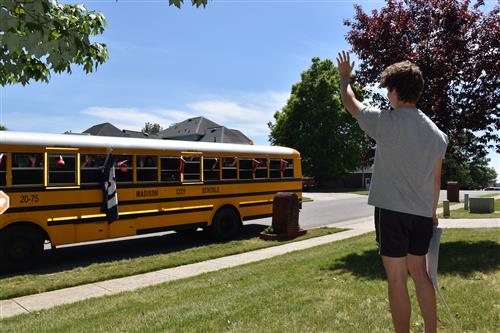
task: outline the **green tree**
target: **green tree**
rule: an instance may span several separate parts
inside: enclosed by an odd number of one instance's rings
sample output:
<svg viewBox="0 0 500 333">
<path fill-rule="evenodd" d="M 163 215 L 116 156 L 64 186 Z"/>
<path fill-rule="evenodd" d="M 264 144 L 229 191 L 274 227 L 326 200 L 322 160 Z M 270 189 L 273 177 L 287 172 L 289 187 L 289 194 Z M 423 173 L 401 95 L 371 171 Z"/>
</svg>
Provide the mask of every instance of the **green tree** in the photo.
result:
<svg viewBox="0 0 500 333">
<path fill-rule="evenodd" d="M 72 73 L 71 64 L 82 65 L 86 73 L 92 72 L 108 58 L 108 50 L 105 43 L 92 43 L 89 38 L 93 35 L 103 34 L 106 24 L 106 20 L 103 14 L 87 10 L 85 6 L 80 4 L 62 4 L 55 0 L 0 0 L 0 85 L 19 84 L 25 85 L 31 80 L 48 82 L 51 71 L 58 73 L 65 72 Z M 206 6 L 208 0 L 191 0 L 192 5 L 197 7 Z M 180 8 L 183 0 L 169 0 L 169 4 Z"/>
<path fill-rule="evenodd" d="M 144 127 L 141 131 L 150 134 L 157 134 L 164 129 L 159 125 L 160 124 L 154 123 L 146 122 Z"/>
<path fill-rule="evenodd" d="M 8 129 L 3 125 L 0 124 L 0 131 L 4 131 Z"/>
<path fill-rule="evenodd" d="M 192 0 L 191 2 L 193 6 L 199 7 L 201 6 L 206 7 L 208 0 Z M 177 7 L 178 8 L 180 8 L 183 3 L 183 0 L 169 0 L 169 4 L 170 6 L 173 5 Z"/>
<path fill-rule="evenodd" d="M 443 167 L 442 188 L 446 188 L 447 181 L 458 181 L 460 189 L 481 189 L 487 187 L 491 182 L 495 182 L 497 175 L 496 170 L 488 166 L 489 159 L 483 157 L 479 157 L 466 162 L 460 162 L 454 159 L 445 159 L 443 163 Z"/>
<path fill-rule="evenodd" d="M 90 36 L 103 33 L 106 23 L 103 14 L 89 11 L 82 5 L 61 4 L 56 1 L 45 0 L 29 1 L 0 0 L 0 85 L 14 84 L 19 83 L 25 85 L 31 80 L 47 82 L 50 76 L 50 70 L 57 73 L 66 72 L 71 73 L 71 64 L 82 65 L 86 73 L 92 72 L 109 57 L 105 43 L 90 43 Z"/>
<path fill-rule="evenodd" d="M 339 81 L 339 75 L 337 69 L 330 60 L 321 60 L 315 56 L 312 60 L 312 66 L 301 74 L 301 82 L 293 85 L 290 98 L 282 110 L 274 113 L 275 123 L 269 122 L 271 144 L 289 146 L 300 151 L 302 158 L 303 173 L 308 176 L 314 176 L 320 181 L 328 179 L 335 179 L 357 168 L 363 164 L 362 157 L 372 144 L 361 130 L 355 120 L 343 107 L 340 100 Z M 355 86 L 355 90 L 358 98 L 362 99 L 360 88 Z"/>
</svg>

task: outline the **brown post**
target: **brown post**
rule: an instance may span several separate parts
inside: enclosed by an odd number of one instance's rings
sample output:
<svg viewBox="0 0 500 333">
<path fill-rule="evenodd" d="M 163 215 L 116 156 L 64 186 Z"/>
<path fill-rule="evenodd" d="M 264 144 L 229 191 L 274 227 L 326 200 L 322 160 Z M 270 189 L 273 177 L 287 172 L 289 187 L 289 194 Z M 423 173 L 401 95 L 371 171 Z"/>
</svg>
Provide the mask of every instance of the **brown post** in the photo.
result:
<svg viewBox="0 0 500 333">
<path fill-rule="evenodd" d="M 278 192 L 274 198 L 273 207 L 273 211 L 272 222 L 273 228 L 277 234 L 285 234 L 294 233 L 299 231 L 298 221 L 299 211 L 298 197 L 295 193 L 287 192 Z"/>
<path fill-rule="evenodd" d="M 447 200 L 451 202 L 459 202 L 459 187 L 458 182 L 454 181 L 448 181 L 447 184 Z"/>
<path fill-rule="evenodd" d="M 298 196 L 292 192 L 278 192 L 274 198 L 273 207 L 272 226 L 275 234 L 268 234 L 264 232 L 260 234 L 260 238 L 268 240 L 288 240 L 302 235 L 306 233 L 306 231 L 300 229 L 298 219 L 299 221 L 299 203 Z"/>
</svg>

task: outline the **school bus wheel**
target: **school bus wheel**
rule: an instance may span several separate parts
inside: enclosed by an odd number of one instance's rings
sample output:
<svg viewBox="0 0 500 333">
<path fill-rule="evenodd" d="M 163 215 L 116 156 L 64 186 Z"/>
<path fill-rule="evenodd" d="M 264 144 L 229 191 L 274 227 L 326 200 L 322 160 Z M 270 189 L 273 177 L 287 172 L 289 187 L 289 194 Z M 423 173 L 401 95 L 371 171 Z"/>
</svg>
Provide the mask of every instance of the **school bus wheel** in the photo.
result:
<svg viewBox="0 0 500 333">
<path fill-rule="evenodd" d="M 33 266 L 42 254 L 44 241 L 43 237 L 36 229 L 26 226 L 13 226 L 0 232 L 0 271 L 9 272 L 27 269 Z"/>
<path fill-rule="evenodd" d="M 241 226 L 241 220 L 238 212 L 234 208 L 230 207 L 223 207 L 214 216 L 212 225 L 210 228 L 211 235 L 217 240 L 222 241 L 229 240 L 233 238 L 239 233 Z"/>
</svg>

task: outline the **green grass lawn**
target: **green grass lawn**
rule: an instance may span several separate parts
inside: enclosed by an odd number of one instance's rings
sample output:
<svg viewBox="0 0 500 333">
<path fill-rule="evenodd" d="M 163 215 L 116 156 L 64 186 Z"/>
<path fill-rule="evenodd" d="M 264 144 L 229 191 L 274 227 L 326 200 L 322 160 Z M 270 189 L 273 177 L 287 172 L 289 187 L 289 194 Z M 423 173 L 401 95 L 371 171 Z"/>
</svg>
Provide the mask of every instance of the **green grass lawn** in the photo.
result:
<svg viewBox="0 0 500 333">
<path fill-rule="evenodd" d="M 49 274 L 26 274 L 0 279 L 0 299 L 4 299 L 27 295 L 101 281 L 143 273 L 207 260 L 287 243 L 330 234 L 345 230 L 337 228 L 318 228 L 309 230 L 305 235 L 287 242 L 265 241 L 257 237 L 223 243 L 215 243 L 199 246 L 184 250 L 163 254 L 159 254 L 102 263 L 96 263 L 91 265 Z M 184 237 L 178 241 L 188 241 Z M 203 234 L 197 236 L 203 239 Z"/>
<path fill-rule="evenodd" d="M 92 299 L 39 312 L 5 319 L 0 322 L 1 332 L 233 332 L 393 332 L 388 306 L 385 277 L 381 261 L 375 250 L 374 233 L 288 254 L 259 262 L 219 271 L 107 297 Z M 439 282 L 443 293 L 461 332 L 498 332 L 500 288 L 500 271 L 498 229 L 448 229 L 443 232 L 440 254 Z M 411 322 L 412 332 L 422 332 L 423 328 L 413 288 L 410 288 L 413 310 Z M 442 306 L 438 304 L 439 332 L 456 332 Z"/>
<path fill-rule="evenodd" d="M 460 219 L 464 218 L 466 219 L 487 218 L 500 218 L 500 199 L 496 199 L 495 202 L 495 213 L 485 214 L 469 213 L 469 211 L 464 209 L 463 208 L 459 209 L 450 210 L 450 216 L 445 219 Z M 437 218 L 445 218 L 443 214 L 439 214 Z"/>
<path fill-rule="evenodd" d="M 485 194 L 478 196 L 481 197 L 493 197 L 500 196 L 500 193 L 495 193 L 491 194 L 491 193 L 489 194 Z"/>
</svg>

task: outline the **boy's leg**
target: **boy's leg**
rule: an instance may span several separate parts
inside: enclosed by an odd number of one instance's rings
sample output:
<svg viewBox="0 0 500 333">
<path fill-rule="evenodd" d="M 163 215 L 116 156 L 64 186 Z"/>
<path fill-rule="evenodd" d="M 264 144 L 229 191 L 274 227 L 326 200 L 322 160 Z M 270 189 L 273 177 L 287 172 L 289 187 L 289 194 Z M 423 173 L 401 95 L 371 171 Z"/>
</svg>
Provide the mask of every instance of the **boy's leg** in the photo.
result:
<svg viewBox="0 0 500 333">
<path fill-rule="evenodd" d="M 390 306 L 394 327 L 396 333 L 408 333 L 410 324 L 411 305 L 407 287 L 408 270 L 406 257 L 388 257 L 382 255 L 382 260 L 387 274 L 388 284 L 388 293 Z"/>
<path fill-rule="evenodd" d="M 427 273 L 426 266 L 426 256 L 419 256 L 408 254 L 407 259 L 407 266 L 415 285 L 417 298 L 424 322 L 425 328 L 425 333 L 435 333 L 437 330 L 437 316 L 435 292 L 431 281 Z"/>
</svg>

